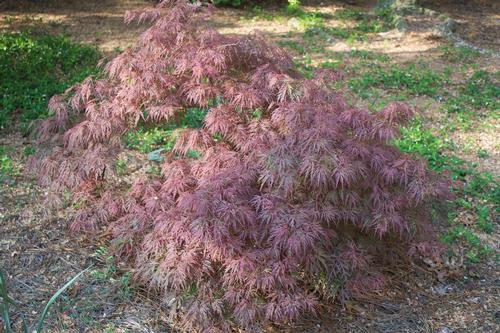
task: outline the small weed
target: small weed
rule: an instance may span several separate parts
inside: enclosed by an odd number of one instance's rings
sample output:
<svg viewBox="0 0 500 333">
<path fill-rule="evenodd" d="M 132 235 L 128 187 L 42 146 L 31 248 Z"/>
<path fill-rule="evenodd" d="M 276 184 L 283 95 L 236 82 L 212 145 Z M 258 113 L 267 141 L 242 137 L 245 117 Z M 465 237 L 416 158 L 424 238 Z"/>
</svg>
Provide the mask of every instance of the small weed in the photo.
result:
<svg viewBox="0 0 500 333">
<path fill-rule="evenodd" d="M 132 286 L 131 282 L 132 274 L 131 272 L 125 272 L 119 279 L 120 286 L 119 290 L 122 298 L 129 299 L 132 297 Z"/>
<path fill-rule="evenodd" d="M 478 236 L 468 229 L 463 225 L 459 224 L 461 225 L 457 225 L 450 230 L 444 237 L 445 242 L 450 243 L 458 239 L 459 239 L 463 238 L 467 243 L 474 247 L 480 247 L 481 243 L 481 242 Z"/>
<path fill-rule="evenodd" d="M 92 256 L 104 264 L 102 268 L 96 269 L 90 273 L 93 278 L 98 281 L 102 282 L 107 283 L 111 282 L 119 292 L 119 297 L 123 299 L 129 299 L 132 295 L 132 281 L 131 283 L 132 276 L 131 272 L 127 272 L 123 274 L 119 273 L 117 268 L 114 257 L 110 255 L 108 250 L 105 246 L 101 246 L 96 250 Z"/>
<path fill-rule="evenodd" d="M 390 57 L 386 55 L 382 54 L 378 54 L 365 50 L 352 50 L 348 52 L 349 57 L 358 58 L 364 60 L 375 61 L 384 62 L 388 62 L 390 59 Z"/>
<path fill-rule="evenodd" d="M 7 147 L 1 147 L 0 145 L 0 181 L 4 180 L 5 179 L 10 179 L 19 175 L 20 174 L 20 170 L 19 166 L 14 163 L 14 161 L 10 155 L 11 150 Z"/>
<path fill-rule="evenodd" d="M 386 31 L 384 24 L 382 22 L 374 20 L 375 21 L 362 21 L 358 23 L 355 27 L 355 30 L 366 33 L 376 33 Z"/>
<path fill-rule="evenodd" d="M 293 40 L 282 40 L 284 41 L 279 41 L 278 44 L 283 47 L 285 47 L 292 50 L 296 52 L 300 55 L 304 55 L 306 53 L 306 49 L 302 44 L 297 41 Z"/>
<path fill-rule="evenodd" d="M 104 333 L 115 333 L 116 331 L 116 326 L 112 323 L 108 324 L 107 324 L 105 328 L 104 326 Z"/>
<path fill-rule="evenodd" d="M 12 165 L 12 161 L 10 157 L 6 155 L 2 155 L 1 157 L 0 155 L 0 173 L 3 174 L 12 174 L 14 171 L 14 169 Z"/>
<path fill-rule="evenodd" d="M 36 150 L 36 148 L 34 146 L 30 145 L 23 148 L 23 155 L 26 157 L 30 156 L 35 154 Z"/>
<path fill-rule="evenodd" d="M 350 28 L 340 27 L 329 27 L 322 25 L 312 25 L 307 28 L 304 33 L 304 38 L 313 42 L 333 42 L 335 38 L 342 39 L 346 39 L 347 42 L 352 43 L 356 41 L 362 41 L 367 40 L 367 35 L 361 32 L 357 31 Z"/>
<path fill-rule="evenodd" d="M 492 233 L 494 228 L 493 223 L 492 225 L 491 218 L 490 209 L 488 206 L 484 205 L 478 205 L 476 209 L 477 213 L 478 223 L 479 228 L 485 232 L 488 233 Z"/>
<path fill-rule="evenodd" d="M 253 22 L 258 20 L 273 21 L 285 21 L 286 17 L 281 13 L 272 12 L 259 6 L 254 6 L 254 7 L 247 11 L 246 10 L 245 16 L 240 17 L 241 22 L 242 21 L 249 21 Z"/>
<path fill-rule="evenodd" d="M 465 62 L 469 63 L 477 58 L 480 54 L 479 52 L 471 48 L 465 46 L 459 47 L 455 47 L 451 45 L 446 45 L 440 48 L 443 53 L 442 57 L 443 55 L 444 60 L 454 63 L 460 63 Z"/>
<path fill-rule="evenodd" d="M 351 9 L 343 9 L 341 10 L 336 10 L 334 14 L 334 18 L 341 20 L 349 20 L 360 21 L 365 20 L 369 17 L 367 12 Z"/>
<path fill-rule="evenodd" d="M 161 174 L 161 167 L 157 164 L 153 164 L 155 165 L 150 165 L 145 173 L 157 176 L 160 176 Z"/>
<path fill-rule="evenodd" d="M 320 68 L 327 69 L 334 69 L 334 70 L 339 68 L 339 66 L 343 63 L 339 60 L 329 60 L 327 61 L 321 62 L 319 65 Z"/>
<path fill-rule="evenodd" d="M 405 89 L 409 94 L 416 95 L 422 95 L 435 96 L 438 92 L 442 85 L 446 80 L 445 76 L 433 70 L 424 64 L 413 64 L 405 66 L 392 65 L 388 68 L 384 68 L 380 66 L 375 66 L 360 75 L 349 80 L 348 85 L 356 94 L 366 90 L 371 87 L 377 86 L 389 90 L 398 90 Z"/>
<path fill-rule="evenodd" d="M 477 157 L 482 158 L 488 158 L 490 156 L 488 152 L 484 149 L 478 149 L 477 152 Z"/>
<path fill-rule="evenodd" d="M 188 158 L 197 159 L 201 157 L 202 155 L 199 151 L 193 150 L 188 150 L 187 154 L 186 154 Z"/>
<path fill-rule="evenodd" d="M 479 263 L 482 258 L 492 255 L 494 251 L 491 247 L 482 244 L 480 238 L 469 229 L 463 225 L 459 224 L 451 228 L 443 237 L 443 242 L 447 244 L 451 244 L 460 240 L 464 241 L 470 248 L 466 250 L 465 256 L 470 263 Z"/>
<path fill-rule="evenodd" d="M 457 95 L 448 99 L 445 104 L 445 109 L 451 113 L 461 113 L 463 114 L 470 113 L 472 109 L 486 109 L 490 111 L 490 116 L 494 116 L 498 117 L 498 112 L 500 109 L 500 85 L 493 80 L 492 74 L 484 70 L 480 70 L 473 73 L 470 78 L 468 78 L 465 84 L 458 89 Z"/>
<path fill-rule="evenodd" d="M 101 280 L 108 280 L 112 278 L 116 274 L 117 270 L 114 258 L 109 252 L 107 248 L 102 246 L 96 250 L 92 256 L 104 264 L 104 268 L 100 269 L 91 270 L 90 274 L 94 279 Z"/>
<path fill-rule="evenodd" d="M 288 0 L 287 11 L 289 13 L 293 15 L 293 14 L 297 14 L 300 13 L 301 10 L 300 5 L 301 5 L 300 0 Z"/>
<path fill-rule="evenodd" d="M 219 6 L 227 6 L 238 7 L 242 5 L 242 1 L 240 0 L 212 0 L 213 4 Z"/>
<path fill-rule="evenodd" d="M 359 32 L 370 33 L 374 33 L 383 32 L 389 30 L 393 28 L 393 18 L 391 10 L 378 10 L 374 12 L 367 12 L 350 9 L 343 9 L 335 12 L 334 17 L 342 21 L 355 21 L 356 23 L 354 30 Z"/>
<path fill-rule="evenodd" d="M 126 172 L 126 161 L 122 159 L 120 159 L 116 161 L 115 164 L 116 171 L 118 175 L 124 175 Z"/>
<path fill-rule="evenodd" d="M 300 24 L 302 28 L 308 29 L 313 27 L 317 27 L 324 26 L 324 19 L 320 12 L 301 12 L 295 15 L 296 18 L 298 18 Z"/>
<path fill-rule="evenodd" d="M 300 72 L 306 77 L 308 78 L 312 78 L 314 74 L 315 67 L 312 64 L 312 60 L 310 56 L 306 55 L 301 58 L 295 60 L 295 63 Z"/>
</svg>

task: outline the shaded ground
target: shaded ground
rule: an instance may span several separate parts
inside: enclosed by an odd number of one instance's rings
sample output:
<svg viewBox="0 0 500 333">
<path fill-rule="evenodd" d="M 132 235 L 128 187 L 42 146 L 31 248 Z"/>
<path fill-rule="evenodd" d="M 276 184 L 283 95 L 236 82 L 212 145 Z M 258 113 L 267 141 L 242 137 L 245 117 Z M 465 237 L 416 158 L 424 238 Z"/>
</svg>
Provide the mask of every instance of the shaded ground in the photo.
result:
<svg viewBox="0 0 500 333">
<path fill-rule="evenodd" d="M 500 35 L 499 31 L 500 13 L 500 2 L 488 0 L 467 0 L 457 1 L 446 0 L 444 1 L 424 1 L 425 5 L 438 11 L 446 14 L 457 22 L 456 33 L 470 43 L 483 48 L 500 51 Z"/>
<path fill-rule="evenodd" d="M 123 16 L 127 10 L 137 10 L 151 5 L 153 1 L 139 0 L 90 0 L 86 1 L 72 0 L 27 1 L 8 0 L 0 3 L 0 29 L 16 30 L 30 28 L 42 29 L 48 33 L 55 34 L 62 33 L 70 35 L 74 40 L 95 45 L 106 52 L 122 49 L 133 45 L 136 38 L 145 28 L 134 24 L 127 26 L 123 25 Z"/>
<path fill-rule="evenodd" d="M 17 311 L 12 311 L 14 321 L 19 320 L 19 313 L 26 313 L 33 321 L 38 317 L 44 304 L 57 289 L 73 276 L 90 265 L 94 265 L 91 272 L 69 290 L 60 300 L 47 319 L 47 332 L 167 332 L 171 330 L 167 323 L 168 314 L 158 306 L 159 300 L 131 284 L 124 272 L 130 270 L 113 262 L 104 251 L 105 237 L 88 238 L 80 235 L 67 235 L 68 216 L 72 213 L 71 209 L 60 210 L 56 214 L 48 213 L 43 203 L 44 192 L 28 178 L 17 177 L 15 184 L 3 186 L 0 191 L 0 266 L 8 272 L 10 295 L 24 305 Z M 320 321 L 310 317 L 311 322 L 317 322 L 315 332 L 320 333 L 334 332 L 465 332 L 496 332 L 500 324 L 499 294 L 500 288 L 500 275 L 493 262 L 466 268 L 461 261 L 446 266 L 446 276 L 439 280 L 439 271 L 431 267 L 416 267 L 411 271 L 399 271 L 392 275 L 395 288 L 368 299 L 349 302 L 346 307 L 333 309 Z M 276 328 L 270 332 L 313 332 L 309 329 L 296 327 L 283 330 Z M 22 142 L 22 137 L 8 136 L 10 142 Z"/>
<path fill-rule="evenodd" d="M 30 141 L 17 133 L 4 133 L 0 138 L 0 145 L 10 147 L 16 152 L 13 157 L 19 172 L 15 176 L 4 179 L 0 192 L 0 265 L 8 274 L 11 296 L 24 305 L 15 314 L 22 312 L 34 320 L 42 309 L 42 305 L 59 286 L 83 269 L 93 264 L 92 272 L 70 289 L 53 310 L 47 321 L 49 332 L 168 332 L 167 315 L 157 304 L 159 300 L 150 300 L 147 292 L 132 284 L 126 268 L 115 262 L 106 252 L 106 235 L 88 236 L 67 234 L 66 227 L 74 211 L 68 206 L 53 213 L 43 204 L 44 190 L 33 184 L 33 180 L 22 174 L 25 158 L 21 152 Z M 328 315 L 315 327 L 317 332 L 350 332 L 494 332 L 500 330 L 500 275 L 495 259 L 491 258 L 475 265 L 467 265 L 464 250 L 454 244 L 455 255 L 441 267 L 434 266 L 416 267 L 410 272 L 393 272 L 394 288 L 369 300 L 356 300 Z M 295 47 L 304 41 L 304 31 L 296 22 L 276 11 L 256 11 L 253 16 L 240 10 L 229 9 L 218 12 L 214 18 L 214 25 L 222 32 L 239 34 L 251 32 L 257 27 L 275 41 L 294 46 L 292 50 L 300 63 L 318 63 L 333 55 L 347 56 L 352 50 L 364 50 L 391 57 L 391 64 L 406 64 L 425 60 L 436 70 L 458 65 L 443 57 L 444 40 L 435 35 L 433 19 L 415 16 L 406 34 L 391 30 L 370 35 L 368 40 L 349 43 L 339 38 L 332 38 L 321 51 L 305 55 Z M 50 1 L 41 3 L 28 1 L 8 1 L 0 3 L 0 29 L 16 30 L 26 28 L 42 29 L 48 33 L 66 33 L 76 40 L 96 45 L 106 52 L 130 46 L 144 27 L 124 26 L 121 19 L 125 10 L 141 8 L 150 1 L 117 1 Z M 457 32 L 470 41 L 484 47 L 498 50 L 498 7 L 494 1 L 482 1 L 479 7 L 442 1 L 435 9 L 456 18 L 460 23 Z M 459 156 L 480 163 L 480 169 L 500 175 L 500 147 L 498 118 L 488 118 L 488 127 L 477 120 L 471 128 L 454 130 L 449 136 L 460 145 Z M 417 107 L 429 127 L 437 129 L 450 116 L 439 112 L 440 103 L 426 96 L 410 97 L 409 102 Z M 336 11 L 346 8 L 345 2 L 332 1 L 321 8 L 327 26 L 336 27 L 344 24 L 333 17 Z M 498 70 L 498 59 L 487 55 L 478 55 L 474 60 L 478 69 Z M 483 240 L 497 249 L 500 236 L 480 234 Z M 469 73 L 457 71 L 451 74 L 452 85 L 461 83 Z M 487 157 L 478 158 L 477 149 L 487 150 Z M 285 332 L 298 332 L 302 328 L 289 328 Z M 276 18 L 263 17 L 271 12 Z M 365 10 L 372 3 L 364 2 Z M 278 333 L 284 330 L 269 329 Z"/>
</svg>

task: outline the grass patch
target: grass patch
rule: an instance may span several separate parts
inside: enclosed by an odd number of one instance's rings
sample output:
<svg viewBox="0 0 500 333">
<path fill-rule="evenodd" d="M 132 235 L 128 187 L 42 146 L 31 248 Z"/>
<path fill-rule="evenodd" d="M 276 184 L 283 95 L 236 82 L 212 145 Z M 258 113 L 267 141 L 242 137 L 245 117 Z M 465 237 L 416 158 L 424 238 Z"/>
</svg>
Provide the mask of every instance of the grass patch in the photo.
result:
<svg viewBox="0 0 500 333">
<path fill-rule="evenodd" d="M 454 63 L 469 63 L 473 62 L 481 55 L 479 51 L 473 49 L 465 46 L 457 47 L 450 45 L 445 45 L 440 48 L 442 52 L 442 56 L 444 60 Z"/>
<path fill-rule="evenodd" d="M 11 155 L 12 155 L 13 149 L 9 147 L 5 146 L 0 146 L 0 183 L 6 181 L 11 181 L 12 179 L 20 174 L 20 166 L 16 164 L 14 160 Z"/>
<path fill-rule="evenodd" d="M 421 121 L 416 120 L 412 125 L 402 129 L 402 138 L 394 143 L 402 150 L 409 153 L 415 153 L 425 158 L 428 162 L 431 169 L 438 172 L 448 171 L 452 179 L 460 182 L 453 187 L 457 199 L 453 200 L 448 219 L 450 226 L 449 230 L 443 235 L 443 242 L 450 244 L 459 241 L 463 242 L 467 248 L 466 257 L 471 263 L 477 263 L 483 258 L 495 252 L 490 246 L 483 244 L 476 232 L 492 233 L 498 223 L 500 196 L 500 183 L 492 174 L 478 171 L 476 165 L 467 162 L 457 157 L 453 153 L 457 146 L 452 142 L 438 137 L 422 127 Z M 472 216 L 476 222 L 474 226 L 464 225 L 456 211 L 462 211 Z"/>
<path fill-rule="evenodd" d="M 239 17 L 240 21 L 246 21 L 253 22 L 261 20 L 262 21 L 269 21 L 282 22 L 286 21 L 287 17 L 286 12 L 282 10 L 280 11 L 269 10 L 257 5 L 246 11 L 244 16 Z"/>
<path fill-rule="evenodd" d="M 384 91 L 384 95 L 399 95 L 398 100 L 406 100 L 413 96 L 429 96 L 441 103 L 441 108 L 450 115 L 444 125 L 449 130 L 463 129 L 468 130 L 477 124 L 477 120 L 498 119 L 500 115 L 500 87 L 498 83 L 500 76 L 500 72 L 492 73 L 482 70 L 477 70 L 462 82 L 455 84 L 451 81 L 452 67 L 448 66 L 439 71 L 432 68 L 426 63 L 422 61 L 414 64 L 404 65 L 387 64 L 390 59 L 381 55 L 370 54 L 365 51 L 350 51 L 350 58 L 358 58 L 359 60 L 349 65 L 348 70 L 351 76 L 347 83 L 348 88 L 362 98 L 367 99 L 381 96 L 380 91 Z"/>
<path fill-rule="evenodd" d="M 303 41 L 307 44 L 317 44 L 323 42 L 333 42 L 335 38 L 345 40 L 349 43 L 353 43 L 359 41 L 366 41 L 368 38 L 368 34 L 386 31 L 393 28 L 392 17 L 390 11 L 384 10 L 378 10 L 374 12 L 368 12 L 349 10 L 345 10 L 337 11 L 334 16 L 317 11 L 306 11 L 301 8 L 299 1 L 293 0 L 289 2 L 287 7 L 277 11 L 269 11 L 257 6 L 252 9 L 251 14 L 248 18 L 243 17 L 244 20 L 266 20 L 284 23 L 287 19 L 290 25 L 304 29 Z M 344 27 L 337 27 L 327 26 L 326 19 L 334 18 L 344 23 Z"/>
<path fill-rule="evenodd" d="M 139 151 L 143 153 L 148 153 L 155 150 L 163 148 L 163 149 L 168 150 L 172 149 L 175 142 L 175 138 L 173 134 L 173 130 L 171 126 L 159 127 L 148 128 L 146 125 L 138 129 L 127 133 L 125 137 L 125 142 L 128 148 L 133 149 Z"/>
<path fill-rule="evenodd" d="M 356 23 L 355 30 L 361 31 L 367 33 L 374 33 L 386 31 L 390 30 L 394 27 L 393 23 L 393 18 L 392 11 L 388 9 L 380 9 L 373 12 L 369 12 L 356 10 L 352 9 L 343 9 L 335 12 L 334 17 L 337 19 L 344 21 L 355 21 Z"/>
<path fill-rule="evenodd" d="M 498 119 L 500 115 L 500 104 L 499 100 L 500 96 L 500 87 L 498 83 L 499 72 L 493 74 L 483 70 L 478 70 L 473 73 L 463 84 L 459 85 L 453 94 L 446 92 L 449 96 L 443 105 L 443 109 L 451 116 L 453 121 L 446 123 L 448 130 L 462 129 L 467 130 L 471 130 L 478 120 L 482 120 L 484 125 L 488 125 L 485 121 L 491 119 Z"/>
<path fill-rule="evenodd" d="M 442 238 L 443 242 L 450 245 L 458 241 L 462 241 L 470 247 L 466 250 L 465 255 L 466 259 L 471 263 L 478 263 L 482 260 L 480 259 L 493 254 L 494 250 L 490 246 L 486 246 L 482 244 L 481 239 L 472 231 L 464 225 L 459 224 L 453 226 Z M 456 218 L 453 214 L 450 218 L 451 221 Z"/>
<path fill-rule="evenodd" d="M 467 80 L 458 90 L 456 96 L 449 98 L 445 105 L 448 112 L 455 113 L 465 112 L 469 109 L 482 109 L 482 108 L 493 111 L 497 111 L 497 117 L 500 106 L 500 86 L 493 78 L 493 76 L 497 77 L 497 81 L 500 76 L 500 72 L 493 74 L 483 70 L 480 70 L 473 73 Z"/>
<path fill-rule="evenodd" d="M 128 148 L 136 150 L 146 154 L 156 150 L 161 149 L 168 151 L 173 148 L 179 129 L 186 128 L 198 128 L 202 127 L 204 118 L 209 109 L 193 108 L 189 108 L 181 119 L 161 126 L 144 124 L 137 129 L 129 132 L 125 135 L 125 142 Z"/>
<path fill-rule="evenodd" d="M 313 25 L 319 25 L 324 24 L 324 20 L 331 17 L 329 14 L 326 14 L 319 11 L 306 11 L 302 9 L 299 1 L 294 0 L 290 0 L 287 6 L 277 9 L 264 8 L 260 6 L 255 6 L 248 10 L 245 16 L 240 17 L 240 20 L 253 22 L 261 20 L 266 21 L 280 22 L 282 23 L 292 19 L 296 19 L 299 27 L 306 28 Z"/>
<path fill-rule="evenodd" d="M 411 95 L 419 95 L 436 96 L 441 90 L 443 84 L 447 83 L 449 74 L 447 73 L 439 73 L 432 69 L 426 64 L 421 63 L 419 64 L 412 64 L 404 66 L 398 65 L 392 65 L 387 68 L 379 65 L 373 65 L 361 74 L 350 79 L 348 83 L 349 88 L 354 92 L 358 94 L 363 98 L 367 97 L 365 92 L 374 87 L 382 88 L 386 90 L 399 91 L 404 90 Z"/>
<path fill-rule="evenodd" d="M 415 153 L 425 158 L 428 162 L 431 169 L 438 172 L 442 172 L 446 170 L 452 171 L 452 176 L 454 180 L 463 179 L 467 174 L 464 161 L 452 155 L 450 156 L 444 152 L 453 151 L 456 147 L 454 143 L 448 140 L 444 140 L 434 135 L 429 129 L 425 129 L 421 121 L 417 120 L 409 126 L 401 129 L 401 134 L 402 138 L 396 141 L 398 148 L 407 153 Z"/>
<path fill-rule="evenodd" d="M 345 27 L 329 27 L 322 25 L 312 25 L 305 30 L 304 37 L 306 40 L 310 40 L 314 43 L 321 42 L 334 42 L 335 38 L 340 39 L 345 39 L 349 43 L 353 43 L 357 41 L 365 41 L 369 38 L 365 33 L 357 31 L 351 28 Z"/>
<path fill-rule="evenodd" d="M 382 62 L 388 62 L 390 59 L 390 57 L 384 54 L 380 54 L 365 50 L 351 50 L 347 55 L 351 58 L 357 58 L 365 62 L 371 62 L 375 61 Z"/>
<path fill-rule="evenodd" d="M 317 19 L 306 21 L 304 25 L 305 31 L 304 38 L 326 42 L 332 42 L 334 38 L 347 40 L 345 41 L 351 44 L 358 41 L 364 41 L 368 40 L 368 34 L 373 33 L 377 33 L 387 31 L 393 28 L 385 14 L 381 12 L 374 13 L 358 12 L 353 12 L 357 14 L 354 17 L 356 21 L 354 25 L 347 25 L 340 27 L 336 27 L 326 26 L 324 20 Z M 336 18 L 340 18 L 343 22 L 346 18 L 344 16 L 337 14 Z M 348 19 L 352 19 L 352 17 L 347 15 Z"/>
<path fill-rule="evenodd" d="M 20 33 L 0 33 L 0 70 L 2 77 L 0 84 L 0 128 L 5 128 L 12 119 L 19 119 L 24 126 L 32 120 L 47 116 L 47 107 L 48 99 L 53 95 L 64 91 L 73 84 L 82 80 L 86 77 L 97 72 L 96 64 L 100 56 L 99 52 L 93 47 L 72 42 L 67 37 L 61 36 L 42 35 L 26 32 Z"/>
</svg>

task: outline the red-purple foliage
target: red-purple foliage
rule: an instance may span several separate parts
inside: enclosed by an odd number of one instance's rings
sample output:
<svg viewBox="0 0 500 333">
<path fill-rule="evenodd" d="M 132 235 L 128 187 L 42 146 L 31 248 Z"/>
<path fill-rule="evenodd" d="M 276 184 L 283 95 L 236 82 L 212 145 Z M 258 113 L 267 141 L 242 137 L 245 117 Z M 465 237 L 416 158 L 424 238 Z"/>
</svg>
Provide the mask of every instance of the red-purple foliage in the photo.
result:
<svg viewBox="0 0 500 333">
<path fill-rule="evenodd" d="M 428 171 L 424 162 L 402 153 L 389 143 L 398 135 L 398 127 L 411 117 L 412 111 L 405 104 L 393 103 L 377 113 L 351 107 L 329 85 L 336 73 L 318 72 L 315 79 L 305 79 L 296 72 L 291 59 L 284 51 L 267 43 L 259 36 L 233 37 L 221 35 L 204 24 L 205 9 L 182 1 L 163 1 L 156 8 L 140 13 L 128 13 L 126 20 L 152 21 L 152 26 L 141 36 L 137 47 L 121 54 L 107 64 L 105 78 L 98 80 L 90 78 L 60 96 L 53 97 L 49 105 L 55 115 L 40 126 L 41 141 L 52 147 L 49 154 L 33 161 L 42 183 L 58 190 L 68 188 L 85 196 L 93 205 L 79 213 L 72 227 L 75 231 L 107 225 L 118 253 L 134 262 L 137 279 L 161 294 L 165 302 L 176 312 L 182 330 L 210 332 L 228 331 L 233 324 L 254 332 L 266 322 L 290 323 L 317 312 L 321 305 L 335 298 L 343 299 L 379 289 L 385 280 L 379 268 L 418 252 L 435 250 L 429 214 L 431 200 L 447 196 L 448 183 Z M 125 196 L 114 192 L 112 184 L 105 185 L 106 191 L 96 189 L 113 169 L 113 160 L 120 148 L 121 136 L 140 122 L 163 123 L 179 118 L 192 106 L 209 108 L 202 129 L 184 129 L 162 167 L 162 176 L 138 181 Z M 190 149 L 200 152 L 201 158 L 188 158 Z"/>
</svg>

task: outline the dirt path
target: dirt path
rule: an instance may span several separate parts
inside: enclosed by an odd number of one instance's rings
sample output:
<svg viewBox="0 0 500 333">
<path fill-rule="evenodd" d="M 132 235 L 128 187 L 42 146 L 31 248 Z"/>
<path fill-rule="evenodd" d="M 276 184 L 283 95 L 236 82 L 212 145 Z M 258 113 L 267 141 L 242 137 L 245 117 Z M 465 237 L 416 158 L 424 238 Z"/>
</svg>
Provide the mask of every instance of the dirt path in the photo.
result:
<svg viewBox="0 0 500 333">
<path fill-rule="evenodd" d="M 68 234 L 65 230 L 74 211 L 70 206 L 52 213 L 43 205 L 44 191 L 22 172 L 25 159 L 21 152 L 26 139 L 15 133 L 0 136 L 0 145 L 12 147 L 17 152 L 14 158 L 20 169 L 20 175 L 3 182 L 0 191 L 0 266 L 8 272 L 11 296 L 24 305 L 15 313 L 14 320 L 22 313 L 27 313 L 30 319 L 36 319 L 44 303 L 55 290 L 71 277 L 90 265 L 94 265 L 93 270 L 63 297 L 48 320 L 47 332 L 168 332 L 167 315 L 158 306 L 158 300 L 150 300 L 147 291 L 141 291 L 131 283 L 126 268 L 115 262 L 105 253 L 104 238 Z M 358 300 L 323 319 L 314 332 L 440 332 L 494 332 L 500 330 L 500 274 L 494 260 L 472 267 L 466 267 L 460 262 L 452 264 L 458 272 L 440 281 L 432 269 L 415 268 L 414 272 L 396 272 L 393 276 L 397 287 L 371 300 Z M 124 26 L 122 18 L 125 11 L 150 5 L 151 1 L 132 0 L 98 1 L 51 0 L 42 2 L 30 1 L 5 1 L 0 4 L 0 29 L 15 30 L 30 28 L 42 29 L 48 33 L 66 33 L 76 40 L 96 45 L 106 53 L 131 46 L 145 26 Z M 442 61 L 440 47 L 446 42 L 434 36 L 431 22 L 426 28 L 403 33 L 393 30 L 372 36 L 369 40 L 348 44 L 339 40 L 333 40 L 327 51 L 347 53 L 352 50 L 366 50 L 389 55 L 396 64 L 415 62 L 423 58 L 435 60 L 431 65 L 441 69 L 448 64 Z M 498 7 L 490 6 L 494 2 L 482 1 L 485 3 L 478 12 L 471 11 L 467 5 L 454 6 L 446 2 L 436 8 L 456 17 L 460 23 L 458 31 L 471 41 L 485 47 L 499 48 Z M 221 32 L 240 34 L 251 32 L 257 27 L 276 42 L 299 40 L 303 35 L 289 18 L 274 20 L 246 16 L 242 10 L 228 9 L 215 14 L 213 23 Z M 461 152 L 462 156 L 472 161 L 479 161 L 485 170 L 498 174 L 500 170 L 500 143 L 497 132 L 498 124 L 494 122 L 490 128 L 455 132 L 451 137 L 461 143 L 467 143 L 474 153 L 479 147 L 488 149 L 489 156 L 480 160 L 473 153 Z M 332 1 L 320 8 L 322 12 L 332 14 L 346 7 L 345 2 Z M 489 56 L 481 56 L 477 61 L 479 68 L 498 70 L 498 65 Z M 429 105 L 429 99 L 421 98 L 413 102 L 418 105 Z M 327 18 L 327 25 L 335 26 L 338 22 Z M 301 328 L 293 328 L 288 332 L 299 332 Z"/>
</svg>

